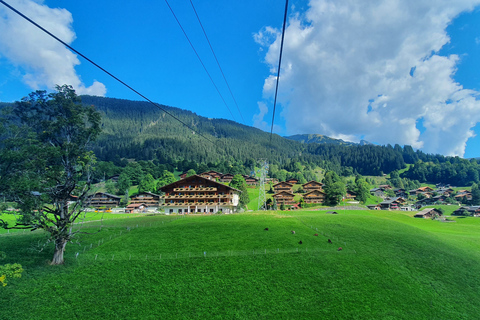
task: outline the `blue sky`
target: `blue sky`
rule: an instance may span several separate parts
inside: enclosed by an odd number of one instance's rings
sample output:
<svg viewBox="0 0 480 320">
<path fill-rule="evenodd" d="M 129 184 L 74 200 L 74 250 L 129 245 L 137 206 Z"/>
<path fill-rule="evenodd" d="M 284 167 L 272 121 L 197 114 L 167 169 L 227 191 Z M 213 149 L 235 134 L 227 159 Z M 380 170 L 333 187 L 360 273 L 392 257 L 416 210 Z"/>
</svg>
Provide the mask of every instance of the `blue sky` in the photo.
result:
<svg viewBox="0 0 480 320">
<path fill-rule="evenodd" d="M 406 1 L 380 0 L 360 4 L 352 0 L 337 1 L 329 0 L 290 1 L 275 129 L 278 134 L 317 133 L 352 141 L 363 139 L 380 144 L 408 144 L 427 152 L 474 157 L 480 157 L 480 125 L 480 105 L 477 101 L 480 84 L 479 66 L 480 60 L 480 1 L 445 2 L 429 0 Z M 273 92 L 284 3 L 278 0 L 212 1 L 192 0 L 208 35 L 241 111 L 240 115 L 218 69 L 188 0 L 169 1 L 228 105 L 229 111 L 213 86 L 164 1 L 56 1 L 6 0 L 10 4 L 41 24 L 88 57 L 154 101 L 164 104 L 190 110 L 202 116 L 226 118 L 269 131 L 273 105 Z M 142 100 L 136 95 L 81 58 L 74 55 L 15 16 L 0 3 L 0 101 L 16 101 L 35 89 L 48 89 L 66 82 L 74 85 L 79 93 L 103 95 L 109 97 Z"/>
</svg>

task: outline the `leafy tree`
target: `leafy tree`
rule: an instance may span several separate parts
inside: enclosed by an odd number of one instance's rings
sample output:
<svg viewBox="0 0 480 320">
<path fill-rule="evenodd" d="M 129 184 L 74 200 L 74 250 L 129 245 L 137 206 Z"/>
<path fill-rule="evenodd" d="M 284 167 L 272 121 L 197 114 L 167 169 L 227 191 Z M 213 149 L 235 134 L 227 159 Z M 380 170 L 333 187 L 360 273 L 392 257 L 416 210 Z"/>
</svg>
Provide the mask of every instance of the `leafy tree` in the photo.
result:
<svg viewBox="0 0 480 320">
<path fill-rule="evenodd" d="M 361 201 L 359 202 L 365 203 L 369 197 L 370 195 L 370 186 L 364 178 L 360 176 L 357 176 L 355 183 L 354 192 L 355 190 L 356 196 L 356 200 Z"/>
<path fill-rule="evenodd" d="M 471 192 L 472 197 L 471 204 L 474 205 L 480 205 L 480 190 L 477 184 L 475 182 L 473 185 L 472 183 Z"/>
<path fill-rule="evenodd" d="M 144 174 L 142 167 L 138 162 L 130 162 L 125 168 L 122 173 L 127 175 L 133 185 L 138 185 L 143 178 Z"/>
<path fill-rule="evenodd" d="M 346 188 L 344 183 L 342 182 L 340 178 L 336 173 L 332 171 L 328 171 L 325 175 L 323 182 L 324 184 L 324 190 L 326 194 L 325 204 L 334 206 L 341 202 L 342 199 L 346 192 Z"/>
<path fill-rule="evenodd" d="M 231 182 L 230 183 L 230 187 L 237 189 L 241 191 L 241 193 L 239 197 L 239 206 L 240 208 L 244 208 L 250 201 L 247 189 L 247 185 L 242 175 L 238 174 L 233 177 Z"/>
<path fill-rule="evenodd" d="M 108 181 L 106 181 L 105 184 L 106 192 L 111 194 L 115 194 L 116 190 L 116 186 L 114 182 L 110 180 Z"/>
<path fill-rule="evenodd" d="M 174 174 L 166 170 L 164 170 L 158 181 L 157 186 L 157 190 L 164 186 L 172 183 L 176 181 Z"/>
<path fill-rule="evenodd" d="M 142 180 L 139 185 L 139 193 L 148 192 L 154 192 L 155 190 L 155 180 L 151 174 L 147 174 Z"/>
<path fill-rule="evenodd" d="M 196 175 L 196 171 L 193 169 L 189 169 L 187 172 L 186 177 L 190 177 L 191 176 Z"/>
<path fill-rule="evenodd" d="M 54 242 L 55 248 L 52 264 L 60 264 L 64 262 L 63 254 L 67 243 L 72 240 L 77 232 L 70 228 L 83 211 L 87 203 L 92 180 L 92 167 L 95 163 L 95 156 L 88 149 L 90 144 L 100 133 L 100 114 L 93 107 L 80 104 L 80 100 L 71 86 L 57 86 L 57 92 L 48 94 L 44 91 L 36 91 L 14 104 L 8 119 L 9 132 L 5 132 L 2 147 L 15 145 L 19 148 L 7 149 L 8 156 L 19 160 L 10 170 L 8 176 L 2 176 L 6 183 L 2 183 L 2 192 L 18 203 L 19 217 L 13 227 L 1 221 L 4 227 L 18 229 L 42 229 L 50 234 L 49 240 Z M 68 204 L 74 194 L 78 198 L 74 205 Z M 2 154 L 6 151 L 2 149 Z"/>
<path fill-rule="evenodd" d="M 117 187 L 118 191 L 117 194 L 122 195 L 129 190 L 132 185 L 132 181 L 130 179 L 129 175 L 125 173 L 123 173 L 119 175 L 119 178 L 117 183 Z"/>
</svg>

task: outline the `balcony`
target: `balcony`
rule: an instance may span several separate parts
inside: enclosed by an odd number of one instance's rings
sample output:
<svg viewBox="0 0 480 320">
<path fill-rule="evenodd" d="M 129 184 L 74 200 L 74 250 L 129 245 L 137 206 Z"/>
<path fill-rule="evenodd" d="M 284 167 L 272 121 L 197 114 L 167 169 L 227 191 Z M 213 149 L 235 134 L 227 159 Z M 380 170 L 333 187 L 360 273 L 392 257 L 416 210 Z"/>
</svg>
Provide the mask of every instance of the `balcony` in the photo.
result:
<svg viewBox="0 0 480 320">
<path fill-rule="evenodd" d="M 217 188 L 215 187 L 194 187 L 190 188 L 186 187 L 181 187 L 177 188 L 174 188 L 173 191 L 177 192 L 181 192 L 198 191 L 217 191 Z"/>
</svg>

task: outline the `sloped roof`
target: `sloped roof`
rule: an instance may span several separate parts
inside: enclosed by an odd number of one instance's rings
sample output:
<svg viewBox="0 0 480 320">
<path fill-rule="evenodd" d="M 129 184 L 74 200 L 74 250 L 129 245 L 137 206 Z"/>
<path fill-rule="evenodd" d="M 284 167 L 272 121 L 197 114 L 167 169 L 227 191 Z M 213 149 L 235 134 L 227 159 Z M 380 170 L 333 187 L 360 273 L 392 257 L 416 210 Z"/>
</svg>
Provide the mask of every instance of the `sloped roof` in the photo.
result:
<svg viewBox="0 0 480 320">
<path fill-rule="evenodd" d="M 169 189 L 170 188 L 174 188 L 183 184 L 187 183 L 192 180 L 199 179 L 203 180 L 205 183 L 212 184 L 219 186 L 225 187 L 228 189 L 230 189 L 241 193 L 242 191 L 239 190 L 222 183 L 212 180 L 208 179 L 198 175 L 193 175 L 191 176 L 172 183 L 168 185 L 161 187 L 160 190 L 164 191 Z"/>
</svg>

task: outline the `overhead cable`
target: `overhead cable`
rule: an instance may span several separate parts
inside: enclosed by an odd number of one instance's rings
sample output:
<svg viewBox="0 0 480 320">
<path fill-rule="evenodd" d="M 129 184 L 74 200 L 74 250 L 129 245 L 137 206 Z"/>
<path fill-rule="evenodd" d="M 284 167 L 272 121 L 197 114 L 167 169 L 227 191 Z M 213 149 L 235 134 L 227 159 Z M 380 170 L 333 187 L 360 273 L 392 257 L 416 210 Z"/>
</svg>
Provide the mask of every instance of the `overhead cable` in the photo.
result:
<svg viewBox="0 0 480 320">
<path fill-rule="evenodd" d="M 285 31 L 288 7 L 288 0 L 286 0 L 285 11 L 284 15 L 283 26 L 281 42 L 279 58 L 278 70 L 276 82 L 276 88 L 275 92 L 274 105 L 272 119 L 270 141 L 271 143 L 273 132 L 274 120 L 275 114 L 277 97 L 279 81 L 281 66 L 282 57 L 284 40 Z"/>
<path fill-rule="evenodd" d="M 217 64 L 220 70 L 224 80 L 230 93 L 242 120 L 245 125 L 246 125 L 245 121 L 239 107 L 235 98 L 228 82 L 222 68 L 221 67 L 216 55 L 207 35 L 202 23 L 198 15 L 192 0 L 190 0 L 191 5 L 194 11 L 198 21 L 201 27 L 207 41 L 214 57 Z"/>
<path fill-rule="evenodd" d="M 119 82 L 138 95 L 179 122 L 189 129 L 196 133 L 194 128 L 191 127 L 157 103 L 156 103 L 151 100 L 111 73 L 75 49 L 35 22 L 16 9 L 11 6 L 4 1 L 0 0 L 0 4 L 1 3 L 20 16 L 44 32 L 62 44 L 75 53 L 82 57 L 89 62 L 117 81 Z M 214 144 L 214 142 L 205 136 L 197 132 L 198 135 L 210 142 Z"/>
<path fill-rule="evenodd" d="M 169 8 L 171 12 L 178 24 L 183 33 L 194 52 L 204 69 L 212 83 L 220 97 L 230 113 L 233 119 L 233 120 L 237 121 L 236 120 L 228 105 L 219 90 L 213 79 L 208 71 L 206 67 L 196 50 L 189 38 L 184 29 L 167 0 L 165 0 L 165 2 Z"/>
</svg>

